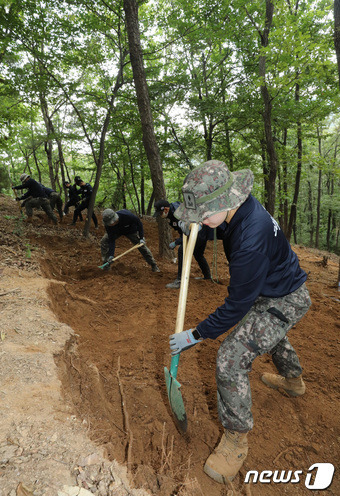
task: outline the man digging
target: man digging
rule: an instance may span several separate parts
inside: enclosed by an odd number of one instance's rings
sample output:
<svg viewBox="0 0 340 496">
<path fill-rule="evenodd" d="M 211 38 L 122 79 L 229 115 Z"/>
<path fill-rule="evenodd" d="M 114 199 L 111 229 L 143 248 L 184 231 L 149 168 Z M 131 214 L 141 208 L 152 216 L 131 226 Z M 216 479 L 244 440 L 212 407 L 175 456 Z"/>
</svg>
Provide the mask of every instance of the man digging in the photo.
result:
<svg viewBox="0 0 340 496">
<path fill-rule="evenodd" d="M 143 224 L 137 216 L 125 209 L 119 210 L 117 212 L 111 209 L 105 209 L 102 215 L 102 219 L 106 230 L 105 234 L 101 240 L 101 253 L 104 264 L 108 263 L 104 268 L 109 271 L 110 265 L 114 258 L 116 239 L 123 235 L 127 237 L 134 245 L 140 244 L 139 251 L 148 264 L 151 266 L 153 272 L 161 272 L 150 250 L 145 244 Z"/>
<path fill-rule="evenodd" d="M 297 355 L 287 337 L 287 333 L 307 312 L 311 302 L 305 283 L 307 277 L 278 224 L 250 193 L 253 185 L 253 173 L 249 170 L 230 172 L 223 162 L 211 160 L 190 172 L 186 178 L 182 189 L 184 201 L 176 211 L 174 216 L 186 222 L 201 223 L 212 228 L 219 226 L 225 220 L 227 224 L 224 240 L 224 249 L 229 263 L 230 281 L 226 301 L 196 327 L 170 336 L 170 347 L 173 356 L 208 338 L 215 339 L 236 325 L 223 341 L 217 353 L 216 372 L 218 411 L 224 430 L 221 441 L 204 465 L 204 472 L 219 483 L 233 480 L 243 464 L 248 452 L 247 434 L 253 427 L 253 419 L 251 411 L 251 393 L 248 375 L 257 356 L 269 353 L 280 375 L 264 373 L 261 380 L 269 387 L 283 390 L 291 396 L 302 396 L 305 391 L 301 366 Z"/>
<path fill-rule="evenodd" d="M 27 217 L 26 222 L 32 222 L 33 213 L 33 209 L 36 208 L 37 209 L 42 208 L 50 219 L 52 220 L 54 224 L 57 224 L 57 219 L 53 212 L 46 192 L 41 184 L 30 177 L 30 175 L 23 173 L 20 177 L 21 185 L 13 186 L 12 189 L 15 190 L 20 190 L 27 189 L 27 192 L 20 197 L 16 197 L 16 200 L 19 201 L 24 200 L 23 204 L 24 204 Z"/>
</svg>

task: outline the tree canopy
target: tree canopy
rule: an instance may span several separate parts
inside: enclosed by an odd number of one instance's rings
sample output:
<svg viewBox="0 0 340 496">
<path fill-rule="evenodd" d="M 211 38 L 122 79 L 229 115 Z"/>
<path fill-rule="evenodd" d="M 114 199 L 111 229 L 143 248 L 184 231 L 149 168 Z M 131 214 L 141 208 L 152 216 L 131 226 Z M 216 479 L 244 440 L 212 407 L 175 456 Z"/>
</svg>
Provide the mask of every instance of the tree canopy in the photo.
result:
<svg viewBox="0 0 340 496">
<path fill-rule="evenodd" d="M 260 0 L 203 1 L 171 0 L 143 1 L 138 4 L 139 34 L 146 85 L 162 173 L 156 177 L 143 138 L 143 116 L 147 115 L 137 98 L 138 81 L 132 69 L 131 59 L 134 49 L 128 36 L 128 10 L 122 0 L 56 0 L 52 5 L 40 0 L 2 0 L 0 7 L 1 38 L 0 43 L 0 154 L 0 191 L 9 193 L 11 182 L 17 183 L 21 172 L 28 172 L 42 182 L 62 191 L 63 179 L 81 175 L 94 185 L 93 207 L 128 208 L 140 214 L 150 213 L 157 181 L 161 181 L 158 191 L 165 191 L 170 202 L 180 200 L 182 180 L 193 167 L 209 159 L 223 160 L 231 170 L 250 168 L 255 176 L 254 194 L 279 221 L 289 239 L 334 251 L 339 250 L 339 88 L 336 45 L 336 19 L 333 15 L 332 2 L 325 0 Z M 125 0 L 127 6 L 134 0 Z"/>
</svg>

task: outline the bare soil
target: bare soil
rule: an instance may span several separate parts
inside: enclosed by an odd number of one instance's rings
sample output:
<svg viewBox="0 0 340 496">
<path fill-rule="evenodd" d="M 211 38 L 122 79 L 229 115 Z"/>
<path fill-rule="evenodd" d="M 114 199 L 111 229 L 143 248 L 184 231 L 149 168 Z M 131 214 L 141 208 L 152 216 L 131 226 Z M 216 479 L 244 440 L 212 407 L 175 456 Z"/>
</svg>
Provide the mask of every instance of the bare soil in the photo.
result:
<svg viewBox="0 0 340 496">
<path fill-rule="evenodd" d="M 284 495 L 303 496 L 312 493 L 303 483 L 308 470 L 314 463 L 329 462 L 336 467 L 333 483 L 327 490 L 313 493 L 340 495 L 340 480 L 338 471 L 340 431 L 339 420 L 339 293 L 337 287 L 338 258 L 331 254 L 298 246 L 293 247 L 308 275 L 307 283 L 313 304 L 305 318 L 288 335 L 303 365 L 307 391 L 303 397 L 293 398 L 265 387 L 260 378 L 264 371 L 275 371 L 269 356 L 258 357 L 250 375 L 255 426 L 249 437 L 249 454 L 239 476 L 227 487 L 217 484 L 203 473 L 204 461 L 218 442 L 222 431 L 217 415 L 215 375 L 216 352 L 223 338 L 206 341 L 181 355 L 178 375 L 189 421 L 188 433 L 184 436 L 176 430 L 168 402 L 163 369 L 171 364 L 167 337 L 174 331 L 179 291 L 166 289 L 165 285 L 176 278 L 176 265 L 158 257 L 158 226 L 152 218 L 143 219 L 147 243 L 157 260 L 161 273 L 153 273 L 136 249 L 118 260 L 109 272 L 100 271 L 100 240 L 105 231 L 102 225 L 85 240 L 82 235 L 83 223 L 70 227 L 71 218 L 65 216 L 63 224 L 51 226 L 42 212 L 36 214 L 32 225 L 23 222 L 14 200 L 0 195 L 2 222 L 0 230 L 0 306 L 2 329 L 0 344 L 1 374 L 0 400 L 3 420 L 0 430 L 0 496 L 27 494 L 50 496 L 59 495 L 64 485 L 86 489 L 99 496 L 123 495 L 188 496 Z M 221 242 L 217 242 L 217 284 L 197 279 L 202 274 L 193 260 L 187 307 L 185 328 L 192 327 L 222 303 L 227 294 L 228 268 Z M 301 470 L 303 474 L 299 484 L 243 484 L 248 470 Z M 132 246 L 124 237 L 117 241 L 116 256 Z M 214 256 L 214 243 L 209 242 L 206 252 L 207 260 L 212 263 Z M 17 492 L 20 483 L 25 485 L 26 493 Z"/>
</svg>

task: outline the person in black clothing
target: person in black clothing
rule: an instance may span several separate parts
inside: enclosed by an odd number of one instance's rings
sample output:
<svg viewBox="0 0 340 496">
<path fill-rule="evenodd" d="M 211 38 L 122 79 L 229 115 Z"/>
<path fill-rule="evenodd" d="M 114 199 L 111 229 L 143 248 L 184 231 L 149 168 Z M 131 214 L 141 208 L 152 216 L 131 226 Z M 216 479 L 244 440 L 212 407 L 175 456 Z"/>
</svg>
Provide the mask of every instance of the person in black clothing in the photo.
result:
<svg viewBox="0 0 340 496">
<path fill-rule="evenodd" d="M 169 223 L 172 228 L 179 233 L 179 237 L 174 241 L 170 243 L 169 247 L 173 249 L 178 245 L 178 263 L 177 278 L 172 282 L 167 284 L 165 288 L 175 289 L 179 289 L 181 284 L 181 277 L 183 262 L 183 247 L 182 243 L 183 239 L 183 232 L 189 235 L 188 225 L 175 217 L 174 213 L 181 203 L 177 202 L 169 203 L 167 200 L 160 200 L 154 203 L 155 210 L 154 217 L 160 216 L 169 220 Z M 208 240 L 214 240 L 214 231 L 207 226 L 203 226 L 199 231 L 193 254 L 201 270 L 205 280 L 211 280 L 211 273 L 209 265 L 204 255 L 205 248 Z M 225 225 L 218 228 L 222 231 Z M 218 239 L 222 238 L 218 233 Z"/>
<path fill-rule="evenodd" d="M 84 209 L 88 209 L 88 208 L 93 190 L 91 185 L 89 183 L 85 183 L 79 176 L 75 176 L 75 181 L 76 185 L 80 187 L 80 191 L 82 199 L 81 203 L 76 207 L 74 213 L 73 217 L 72 226 L 76 224 L 78 217 L 80 220 L 81 213 Z M 94 212 L 92 214 L 92 219 L 94 223 L 96 230 L 98 227 L 98 221 L 96 216 Z"/>
<path fill-rule="evenodd" d="M 73 206 L 77 207 L 80 202 L 80 192 L 77 188 L 75 184 L 71 185 L 70 181 L 66 180 L 64 182 L 64 186 L 67 188 L 68 192 L 68 200 L 65 204 L 64 209 L 64 215 L 67 215 L 71 206 Z M 80 221 L 83 221 L 83 217 L 80 211 L 79 217 Z"/>
<path fill-rule="evenodd" d="M 58 193 L 54 190 L 43 185 L 42 186 L 47 195 L 49 199 L 52 210 L 52 212 L 56 206 L 59 215 L 60 221 L 61 223 L 63 219 L 63 208 L 62 210 L 63 203 L 60 194 Z"/>
<path fill-rule="evenodd" d="M 111 209 L 105 209 L 102 215 L 102 219 L 106 230 L 105 234 L 101 240 L 101 252 L 102 260 L 104 263 L 113 261 L 115 250 L 116 239 L 123 235 L 125 236 L 135 245 L 139 243 L 140 245 L 139 251 L 147 262 L 151 267 L 153 272 L 160 272 L 156 262 L 150 250 L 146 245 L 144 237 L 144 232 L 143 225 L 140 219 L 129 211 L 125 209 L 119 210 L 117 212 Z"/>
<path fill-rule="evenodd" d="M 33 214 L 33 208 L 42 208 L 50 219 L 57 225 L 57 219 L 53 212 L 48 198 L 43 186 L 28 175 L 24 173 L 20 177 L 21 185 L 15 186 L 11 189 L 17 190 L 27 189 L 28 190 L 25 194 L 20 197 L 17 197 L 16 200 L 19 201 L 24 200 L 23 204 L 24 204 L 27 217 L 27 221 L 31 221 Z"/>
</svg>

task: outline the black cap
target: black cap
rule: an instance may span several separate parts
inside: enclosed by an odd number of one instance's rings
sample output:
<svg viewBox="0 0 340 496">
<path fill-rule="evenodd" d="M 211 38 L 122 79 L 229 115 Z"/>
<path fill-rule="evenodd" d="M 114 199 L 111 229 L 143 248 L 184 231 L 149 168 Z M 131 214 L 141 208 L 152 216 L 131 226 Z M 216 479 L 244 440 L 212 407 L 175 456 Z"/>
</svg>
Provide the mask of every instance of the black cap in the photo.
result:
<svg viewBox="0 0 340 496">
<path fill-rule="evenodd" d="M 80 176 L 75 176 L 74 180 L 76 184 L 80 184 L 78 183 L 82 182 L 82 180 Z"/>
<path fill-rule="evenodd" d="M 67 184 L 71 184 L 69 180 L 64 180 L 63 184 L 64 184 L 65 187 Z"/>
<path fill-rule="evenodd" d="M 155 202 L 154 206 L 155 210 L 154 217 L 161 215 L 164 210 L 165 207 L 170 207 L 170 203 L 166 200 L 159 200 Z"/>
</svg>

